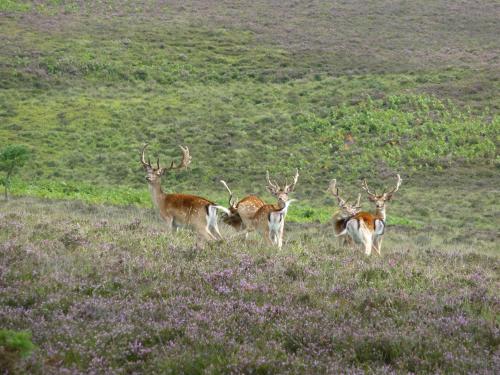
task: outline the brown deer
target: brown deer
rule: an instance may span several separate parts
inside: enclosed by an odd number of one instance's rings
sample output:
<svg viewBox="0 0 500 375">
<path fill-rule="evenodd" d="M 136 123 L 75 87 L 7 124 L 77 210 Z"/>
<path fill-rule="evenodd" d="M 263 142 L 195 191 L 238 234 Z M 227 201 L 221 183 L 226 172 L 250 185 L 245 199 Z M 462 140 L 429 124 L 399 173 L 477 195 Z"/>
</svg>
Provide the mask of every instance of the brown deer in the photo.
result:
<svg viewBox="0 0 500 375">
<path fill-rule="evenodd" d="M 370 255 L 373 248 L 381 256 L 381 251 L 382 237 L 385 231 L 386 211 L 386 202 L 390 201 L 393 195 L 399 188 L 403 180 L 398 173 L 396 185 L 392 190 L 380 194 L 372 193 L 369 189 L 366 180 L 363 180 L 362 189 L 366 191 L 369 200 L 375 203 L 376 209 L 374 214 L 367 212 L 359 212 L 349 219 L 346 224 L 345 232 L 352 238 L 354 242 L 364 246 L 366 255 Z"/>
<path fill-rule="evenodd" d="M 233 194 L 225 181 L 221 180 L 221 182 L 229 192 L 229 208 L 230 214 L 224 214 L 222 218 L 223 222 L 238 231 L 245 231 L 245 237 L 249 233 L 245 230 L 251 227 L 251 221 L 258 209 L 265 205 L 265 202 L 256 196 L 252 195 L 247 196 L 237 202 L 233 197 Z"/>
<path fill-rule="evenodd" d="M 149 144 L 145 144 L 142 150 L 141 157 L 141 163 L 146 173 L 146 177 L 154 204 L 159 211 L 161 216 L 167 224 L 168 229 L 171 230 L 180 226 L 186 226 L 191 228 L 195 231 L 199 238 L 206 241 L 213 240 L 223 240 L 217 225 L 217 210 L 221 210 L 229 214 L 229 210 L 206 199 L 198 196 L 186 194 L 170 194 L 164 193 L 161 187 L 161 177 L 168 171 L 186 168 L 190 163 L 192 158 L 187 147 L 180 146 L 183 155 L 181 162 L 176 166 L 172 160 L 170 167 L 160 167 L 159 159 L 158 157 L 156 167 L 152 166 L 150 160 L 146 163 L 145 156 L 145 150 Z"/>
<path fill-rule="evenodd" d="M 328 190 L 337 200 L 339 208 L 332 218 L 334 225 L 334 235 L 340 239 L 342 245 L 350 245 L 353 243 L 351 238 L 347 235 L 346 230 L 346 225 L 349 220 L 361 210 L 360 202 L 361 194 L 358 194 L 357 200 L 355 204 L 350 204 L 347 200 L 341 199 L 339 190 L 336 184 L 338 182 L 334 178 L 330 183 Z"/>
<path fill-rule="evenodd" d="M 269 173 L 266 171 L 267 188 L 270 193 L 278 199 L 277 204 L 265 204 L 258 209 L 249 222 L 248 230 L 256 230 L 261 232 L 267 244 L 276 245 L 281 249 L 283 241 L 284 225 L 285 219 L 289 205 L 295 200 L 287 197 L 293 191 L 298 180 L 299 174 L 297 169 L 291 185 L 286 183 L 282 188 L 277 183 L 270 180 Z"/>
</svg>

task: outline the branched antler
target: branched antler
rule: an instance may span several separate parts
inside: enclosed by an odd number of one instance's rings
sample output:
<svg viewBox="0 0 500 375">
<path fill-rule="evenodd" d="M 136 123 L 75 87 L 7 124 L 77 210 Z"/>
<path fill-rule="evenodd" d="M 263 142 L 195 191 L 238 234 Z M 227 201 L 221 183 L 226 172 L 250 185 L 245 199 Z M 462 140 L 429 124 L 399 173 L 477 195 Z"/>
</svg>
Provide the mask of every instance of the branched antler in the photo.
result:
<svg viewBox="0 0 500 375">
<path fill-rule="evenodd" d="M 332 179 L 334 180 L 331 180 L 328 190 L 337 200 L 339 206 L 342 207 L 344 204 L 345 206 L 345 200 L 342 199 L 339 194 L 339 190 L 337 186 L 336 185 L 336 179 Z"/>
<path fill-rule="evenodd" d="M 291 185 L 286 184 L 284 188 L 284 191 L 287 193 L 289 193 L 293 191 L 297 182 L 299 177 L 299 172 L 297 168 L 296 171 L 296 172 Z"/>
<path fill-rule="evenodd" d="M 267 188 L 272 194 L 277 194 L 280 189 L 280 188 L 276 181 L 271 181 L 270 178 L 269 173 L 266 169 L 266 172 Z"/>
<path fill-rule="evenodd" d="M 369 196 L 375 197 L 378 195 L 375 193 L 377 192 L 373 193 L 369 190 L 366 180 L 367 179 L 363 179 L 363 181 L 361 187 Z"/>
<path fill-rule="evenodd" d="M 392 190 L 388 191 L 385 188 L 384 191 L 381 195 L 377 195 L 377 193 L 372 193 L 369 189 L 367 184 L 366 179 L 364 179 L 361 186 L 371 198 L 378 199 L 390 200 L 392 196 L 399 188 L 402 182 L 402 180 L 399 174 L 397 174 L 397 180 L 396 185 Z"/>
<path fill-rule="evenodd" d="M 386 195 L 389 200 L 395 192 L 398 191 L 399 187 L 401 186 L 402 180 L 399 174 L 397 174 L 397 179 L 396 186 L 390 191 L 383 194 Z"/>
<path fill-rule="evenodd" d="M 174 164 L 174 161 L 172 161 L 170 167 L 166 170 L 170 170 L 186 168 L 191 163 L 192 159 L 192 157 L 190 156 L 188 147 L 179 146 L 181 149 L 183 154 L 181 162 L 177 165 Z"/>
<path fill-rule="evenodd" d="M 164 170 L 169 170 L 185 168 L 191 163 L 191 158 L 188 147 L 179 146 L 181 149 L 183 154 L 181 162 L 178 165 L 174 165 L 174 161 L 172 161 L 170 167 Z M 145 155 L 145 151 L 148 146 L 148 142 L 142 147 L 141 158 L 141 163 L 145 169 L 151 169 L 158 170 L 160 169 L 159 158 L 157 158 L 157 167 L 155 168 L 152 167 L 150 159 L 146 162 Z"/>
<path fill-rule="evenodd" d="M 339 189 L 336 185 L 336 179 L 333 179 L 330 183 L 328 190 L 333 196 L 337 198 L 338 206 L 347 213 L 351 215 L 353 215 L 360 211 L 361 207 L 360 204 L 361 194 L 358 194 L 357 202 L 353 205 L 349 203 L 349 197 L 346 201 L 340 197 Z"/>
</svg>

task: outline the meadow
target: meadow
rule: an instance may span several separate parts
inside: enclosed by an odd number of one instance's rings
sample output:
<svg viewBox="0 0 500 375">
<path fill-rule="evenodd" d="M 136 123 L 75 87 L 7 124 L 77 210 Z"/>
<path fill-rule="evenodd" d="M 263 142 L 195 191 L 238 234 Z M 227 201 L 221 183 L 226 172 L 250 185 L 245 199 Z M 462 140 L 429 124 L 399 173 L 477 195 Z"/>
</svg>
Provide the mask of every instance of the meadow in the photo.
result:
<svg viewBox="0 0 500 375">
<path fill-rule="evenodd" d="M 1 267 L 0 321 L 5 328 L 30 331 L 36 348 L 31 355 L 17 363 L 23 373 L 237 373 L 260 374 L 303 373 L 495 373 L 499 366 L 499 298 L 498 250 L 491 238 L 470 236 L 463 227 L 454 233 L 392 226 L 386 235 L 382 257 L 365 257 L 361 250 L 339 247 L 332 237 L 328 226 L 289 225 L 283 251 L 265 247 L 256 236 L 246 242 L 230 238 L 235 234 L 226 228 L 227 242 L 210 246 L 201 251 L 195 247 L 195 239 L 186 231 L 168 236 L 155 213 L 144 209 L 89 205 L 70 201 L 41 201 L 30 197 L 3 202 L 0 219 Z"/>
<path fill-rule="evenodd" d="M 31 150 L 31 159 L 13 180 L 11 200 L 0 202 L 0 367 L 14 373 L 251 373 L 496 373 L 500 370 L 499 333 L 499 164 L 500 118 L 498 29 L 495 4 L 485 1 L 418 0 L 410 2 L 378 1 L 189 1 L 0 1 L 0 147 L 21 143 Z M 189 230 L 169 235 L 154 211 L 139 160 L 140 148 L 149 141 L 149 154 L 165 165 L 180 158 L 179 144 L 188 145 L 194 160 L 189 168 L 163 177 L 164 190 L 199 194 L 225 205 L 228 198 L 219 180 L 225 179 L 239 198 L 252 192 L 271 202 L 273 198 L 265 191 L 265 170 L 280 179 L 290 178 L 298 167 L 300 176 L 287 219 L 285 246 L 281 251 L 266 247 L 257 235 L 243 242 L 227 227 L 221 228 L 227 240 L 199 251 Z M 332 236 L 331 218 L 336 209 L 334 198 L 326 192 L 329 180 L 336 177 L 345 196 L 356 196 L 362 177 L 379 190 L 392 184 L 398 172 L 404 183 L 388 206 L 388 226 L 381 257 L 365 257 L 361 250 L 340 246 Z M 364 198 L 363 209 L 374 209 Z"/>
</svg>

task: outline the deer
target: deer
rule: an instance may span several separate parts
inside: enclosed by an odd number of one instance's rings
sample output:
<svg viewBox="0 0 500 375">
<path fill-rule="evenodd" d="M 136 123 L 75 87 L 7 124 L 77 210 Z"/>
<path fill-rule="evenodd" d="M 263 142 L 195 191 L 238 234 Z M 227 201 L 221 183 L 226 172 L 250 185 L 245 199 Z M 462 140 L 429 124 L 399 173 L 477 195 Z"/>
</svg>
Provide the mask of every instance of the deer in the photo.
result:
<svg viewBox="0 0 500 375">
<path fill-rule="evenodd" d="M 227 214 L 231 213 L 226 208 L 218 205 L 213 202 L 198 196 L 187 194 L 171 193 L 173 194 L 164 193 L 161 186 L 161 177 L 167 172 L 176 170 L 185 169 L 191 163 L 192 157 L 190 156 L 188 147 L 179 146 L 182 151 L 182 157 L 181 162 L 176 165 L 173 160 L 169 167 L 160 167 L 159 157 L 155 167 L 151 165 L 150 158 L 146 163 L 145 156 L 145 151 L 148 146 L 147 142 L 142 148 L 141 157 L 141 163 L 146 173 L 146 180 L 148 183 L 153 203 L 167 225 L 167 229 L 170 231 L 176 230 L 180 226 L 187 226 L 194 230 L 200 240 L 208 241 L 215 240 L 223 240 L 218 228 L 217 221 L 217 210 L 221 210 Z"/>
<path fill-rule="evenodd" d="M 386 213 L 386 202 L 390 201 L 394 193 L 397 192 L 402 182 L 401 176 L 397 173 L 397 179 L 396 186 L 389 191 L 385 191 L 381 194 L 371 192 L 367 184 L 366 179 L 363 180 L 361 187 L 367 194 L 370 201 L 375 203 L 376 209 L 374 214 L 369 212 L 358 212 L 347 221 L 344 231 L 340 231 L 339 235 L 346 233 L 355 243 L 364 245 L 366 255 L 370 256 L 373 248 L 381 256 L 382 237 L 385 231 Z"/>
<path fill-rule="evenodd" d="M 336 179 L 332 179 L 329 185 L 328 190 L 337 200 L 337 204 L 339 208 L 332 218 L 334 225 L 334 235 L 340 239 L 342 245 L 348 245 L 352 244 L 352 240 L 347 234 L 345 230 L 347 222 L 361 210 L 360 202 L 361 198 L 361 194 L 358 194 L 356 203 L 352 204 L 346 200 L 341 198 L 339 190 Z"/>
<path fill-rule="evenodd" d="M 237 202 L 225 180 L 220 181 L 229 193 L 229 202 L 228 200 L 230 215 L 224 214 L 222 220 L 224 223 L 232 227 L 237 231 L 245 233 L 246 238 L 249 232 L 245 230 L 251 227 L 251 220 L 260 207 L 265 206 L 265 202 L 261 199 L 254 195 L 247 196 Z"/>
<path fill-rule="evenodd" d="M 281 250 L 283 242 L 284 224 L 289 205 L 296 199 L 289 199 L 288 195 L 293 192 L 299 177 L 298 168 L 291 184 L 285 183 L 282 187 L 274 181 L 270 180 L 269 172 L 266 170 L 267 189 L 271 194 L 277 198 L 277 204 L 264 204 L 258 209 L 248 222 L 248 231 L 255 230 L 259 231 L 263 235 L 264 239 L 268 244 L 277 246 Z"/>
</svg>

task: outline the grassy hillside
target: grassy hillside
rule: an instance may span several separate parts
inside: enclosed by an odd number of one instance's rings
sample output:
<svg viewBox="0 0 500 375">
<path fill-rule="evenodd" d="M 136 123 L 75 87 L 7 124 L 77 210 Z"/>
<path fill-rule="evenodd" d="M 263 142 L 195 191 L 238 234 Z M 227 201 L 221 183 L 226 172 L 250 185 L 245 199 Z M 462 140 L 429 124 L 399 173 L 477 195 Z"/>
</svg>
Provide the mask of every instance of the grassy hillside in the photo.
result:
<svg viewBox="0 0 500 375">
<path fill-rule="evenodd" d="M 218 180 L 222 177 L 243 192 L 264 193 L 263 178 L 266 169 L 287 176 L 296 166 L 303 170 L 297 196 L 309 201 L 312 191 L 323 190 L 332 175 L 353 183 L 363 176 L 386 177 L 397 171 L 407 176 L 422 168 L 432 171 L 456 165 L 491 165 L 496 158 L 500 125 L 498 114 L 498 62 L 493 55 L 497 47 L 489 4 L 475 5 L 472 15 L 467 5 L 441 1 L 394 5 L 388 2 L 360 6 L 351 2 L 329 5 L 319 2 L 308 5 L 281 2 L 267 6 L 259 1 L 236 6 L 223 3 L 195 2 L 188 6 L 152 2 L 140 7 L 126 2 L 87 5 L 75 2 L 2 2 L 3 11 L 0 77 L 1 143 L 26 143 L 34 152 L 31 168 L 24 169 L 22 179 L 35 185 L 30 191 L 60 184 L 54 189 L 65 190 L 64 183 L 85 184 L 120 190 L 145 188 L 137 154 L 144 141 L 152 143 L 151 152 L 165 163 L 178 155 L 177 143 L 190 145 L 194 159 L 191 170 L 165 179 L 171 189 L 214 195 L 220 191 Z M 463 30 L 455 30 L 455 21 L 462 21 Z M 443 19 L 442 8 L 454 9 Z"/>
<path fill-rule="evenodd" d="M 155 214 L 148 210 L 87 205 L 76 202 L 41 201 L 23 198 L 0 204 L 0 323 L 11 330 L 29 330 L 37 348 L 30 357 L 17 362 L 19 373 L 130 373 L 134 372 L 171 374 L 234 373 L 252 374 L 368 372 L 427 373 L 494 373 L 498 370 L 499 320 L 498 292 L 500 285 L 497 251 L 494 242 L 469 235 L 466 228 L 446 237 L 438 230 L 415 231 L 392 226 L 386 235 L 382 257 L 363 257 L 362 252 L 339 247 L 324 227 L 290 227 L 283 251 L 264 247 L 254 239 L 246 243 L 235 239 L 199 251 L 194 248 L 194 239 L 186 231 L 173 236 L 165 233 Z"/>
<path fill-rule="evenodd" d="M 499 50 L 496 5 L 488 1 L 417 0 L 409 2 L 380 1 L 146 1 L 0 1 L 0 148 L 12 143 L 28 145 L 33 156 L 13 183 L 13 200 L 0 202 L 0 368 L 16 373 L 237 373 L 260 374 L 297 373 L 497 373 L 499 366 L 499 190 L 500 181 L 498 147 L 500 141 Z M 240 198 L 252 192 L 273 200 L 265 191 L 266 168 L 279 179 L 290 178 L 298 166 L 301 175 L 287 219 L 286 242 L 282 251 L 268 248 L 256 237 L 242 243 L 228 227 L 222 228 L 227 241 L 196 250 L 194 237 L 187 231 L 170 235 L 152 208 L 138 154 L 145 141 L 150 143 L 149 155 L 166 164 L 180 156 L 178 144 L 188 145 L 194 160 L 188 169 L 163 178 L 165 190 L 200 194 L 224 204 L 228 198 L 218 180 L 225 179 Z M 330 179 L 337 178 L 345 196 L 357 195 L 361 177 L 379 190 L 393 183 L 395 172 L 403 175 L 403 185 L 388 208 L 388 226 L 381 257 L 364 257 L 362 251 L 339 246 L 332 236 L 331 219 L 336 202 L 325 191 Z"/>
</svg>

